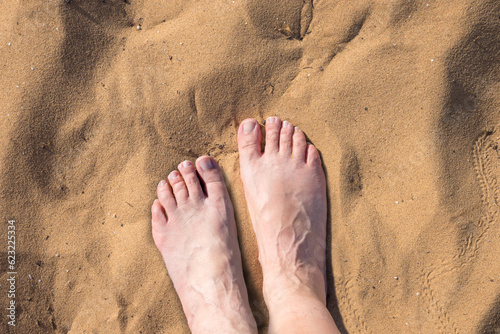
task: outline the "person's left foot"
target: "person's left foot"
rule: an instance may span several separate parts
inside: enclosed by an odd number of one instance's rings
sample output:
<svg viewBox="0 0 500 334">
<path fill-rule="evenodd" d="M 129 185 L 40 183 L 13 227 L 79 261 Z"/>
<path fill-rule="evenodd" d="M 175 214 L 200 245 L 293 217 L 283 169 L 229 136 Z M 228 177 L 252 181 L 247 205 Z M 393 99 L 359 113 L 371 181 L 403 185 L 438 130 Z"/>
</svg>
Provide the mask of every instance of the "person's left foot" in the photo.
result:
<svg viewBox="0 0 500 334">
<path fill-rule="evenodd" d="M 212 158 L 205 156 L 197 159 L 196 167 L 189 161 L 185 161 L 178 166 L 180 173 L 176 171 L 171 172 L 168 178 L 169 182 L 162 180 L 158 186 L 157 192 L 158 198 L 152 205 L 152 231 L 154 240 L 163 257 L 170 277 L 179 296 L 192 333 L 257 333 L 257 328 L 248 301 L 247 293 L 242 271 L 241 258 L 237 237 L 233 208 L 220 169 Z"/>
</svg>

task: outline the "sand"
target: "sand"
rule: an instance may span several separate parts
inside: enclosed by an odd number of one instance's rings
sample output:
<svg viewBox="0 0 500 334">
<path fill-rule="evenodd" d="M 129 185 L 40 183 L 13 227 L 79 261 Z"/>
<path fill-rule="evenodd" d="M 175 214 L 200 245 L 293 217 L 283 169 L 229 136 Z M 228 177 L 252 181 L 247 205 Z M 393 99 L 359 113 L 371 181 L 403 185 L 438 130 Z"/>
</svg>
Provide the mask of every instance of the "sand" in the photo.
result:
<svg viewBox="0 0 500 334">
<path fill-rule="evenodd" d="M 343 333 L 500 333 L 500 2 L 493 0 L 358 0 L 206 1 L 78 0 L 64 1 L 5 0 L 0 3 L 0 173 L 1 332 L 12 333 L 189 333 L 181 306 L 150 232 L 150 209 L 157 183 L 183 160 L 209 154 L 222 166 L 234 203 L 250 302 L 261 332 L 266 332 L 268 318 L 261 292 L 262 281 L 256 245 L 239 178 L 236 132 L 239 123 L 250 116 L 262 121 L 275 114 L 301 128 L 321 152 L 327 175 L 329 201 L 328 238 L 328 307 Z M 9 225 L 15 225 L 16 259 L 14 268 L 7 267 Z M 16 301 L 15 327 L 8 324 L 9 301 Z M 12 269 L 15 273 L 15 298 L 8 297 Z"/>
</svg>

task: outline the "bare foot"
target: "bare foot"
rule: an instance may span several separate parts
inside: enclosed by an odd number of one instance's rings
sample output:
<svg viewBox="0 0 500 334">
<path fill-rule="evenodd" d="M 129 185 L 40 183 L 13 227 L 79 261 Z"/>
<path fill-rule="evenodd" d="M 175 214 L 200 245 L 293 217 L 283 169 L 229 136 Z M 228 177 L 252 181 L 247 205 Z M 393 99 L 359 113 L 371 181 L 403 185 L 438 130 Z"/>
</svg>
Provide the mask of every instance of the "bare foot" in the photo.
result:
<svg viewBox="0 0 500 334">
<path fill-rule="evenodd" d="M 264 154 L 261 150 L 261 138 L 260 127 L 255 119 L 247 119 L 240 125 L 238 136 L 241 174 L 248 206 L 259 249 L 259 258 L 263 271 L 264 284 L 263 291 L 270 316 L 270 332 L 312 332 L 316 333 L 327 332 L 331 333 L 337 330 L 326 308 L 325 257 L 327 207 L 325 174 L 322 168 L 319 153 L 315 147 L 307 144 L 303 133 L 286 121 L 282 123 L 278 117 L 270 117 L 266 122 L 266 142 Z M 297 320 L 308 318 L 304 323 Z"/>
<path fill-rule="evenodd" d="M 178 166 L 180 173 L 176 171 L 171 172 L 168 178 L 170 184 L 162 179 L 157 190 L 158 199 L 152 204 L 152 231 L 154 240 L 164 259 L 169 275 L 180 298 L 190 328 L 193 333 L 257 333 L 257 328 L 249 306 L 247 292 L 242 272 L 241 257 L 237 237 L 233 209 L 221 172 L 213 159 L 209 157 L 199 157 L 196 163 L 199 177 L 191 161 L 185 161 Z M 205 193 L 202 186 L 204 183 Z"/>
</svg>

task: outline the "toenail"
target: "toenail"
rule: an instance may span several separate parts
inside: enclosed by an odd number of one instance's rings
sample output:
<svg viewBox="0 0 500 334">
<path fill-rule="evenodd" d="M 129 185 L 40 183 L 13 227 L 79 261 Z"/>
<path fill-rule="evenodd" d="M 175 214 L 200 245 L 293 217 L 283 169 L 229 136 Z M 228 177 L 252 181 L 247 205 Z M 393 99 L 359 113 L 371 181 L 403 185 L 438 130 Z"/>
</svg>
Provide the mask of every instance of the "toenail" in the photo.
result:
<svg viewBox="0 0 500 334">
<path fill-rule="evenodd" d="M 179 173 L 177 171 L 173 171 L 169 174 L 169 178 L 175 178 L 179 177 Z"/>
<path fill-rule="evenodd" d="M 192 162 L 188 160 L 185 161 L 181 164 L 185 167 L 187 167 L 192 166 Z"/>
<path fill-rule="evenodd" d="M 213 162 L 211 158 L 206 158 L 201 160 L 200 160 L 199 164 L 202 170 L 214 169 L 215 168 L 215 164 Z"/>
<path fill-rule="evenodd" d="M 289 126 L 291 124 L 287 121 L 284 121 L 282 125 L 283 128 L 285 128 Z"/>
<path fill-rule="evenodd" d="M 266 123 L 275 123 L 277 119 L 275 118 L 277 117 L 269 117 L 266 121 Z"/>
<path fill-rule="evenodd" d="M 248 121 L 243 124 L 243 129 L 244 133 L 248 133 L 252 132 L 255 128 L 256 126 L 256 122 L 252 121 Z"/>
<path fill-rule="evenodd" d="M 297 132 L 302 131 L 297 127 L 294 128 L 295 132 Z"/>
<path fill-rule="evenodd" d="M 164 186 L 164 185 L 168 183 L 164 180 L 161 180 L 158 185 L 158 187 Z"/>
</svg>

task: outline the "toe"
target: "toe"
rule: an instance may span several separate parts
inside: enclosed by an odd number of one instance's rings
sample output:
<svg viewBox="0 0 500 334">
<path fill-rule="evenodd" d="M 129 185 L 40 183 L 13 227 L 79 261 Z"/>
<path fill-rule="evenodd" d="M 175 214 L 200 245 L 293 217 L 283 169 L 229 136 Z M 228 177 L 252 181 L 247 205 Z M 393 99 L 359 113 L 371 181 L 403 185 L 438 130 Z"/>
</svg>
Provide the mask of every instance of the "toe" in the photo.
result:
<svg viewBox="0 0 500 334">
<path fill-rule="evenodd" d="M 316 166 L 316 167 L 321 165 L 321 159 L 319 153 L 317 149 L 314 145 L 310 144 L 308 144 L 307 147 L 307 153 L 306 151 L 307 158 L 306 160 L 308 165 L 312 166 Z"/>
<path fill-rule="evenodd" d="M 292 138 L 294 130 L 293 125 L 287 121 L 283 121 L 280 136 L 279 149 L 280 153 L 287 156 L 291 156 L 292 152 Z"/>
<path fill-rule="evenodd" d="M 171 188 L 168 182 L 164 180 L 161 180 L 157 188 L 157 194 L 159 201 L 161 204 L 165 209 L 167 213 L 171 211 L 176 209 L 177 205 Z"/>
<path fill-rule="evenodd" d="M 206 156 L 202 156 L 196 160 L 197 169 L 204 184 L 205 184 L 207 196 L 210 199 L 218 199 L 226 195 L 227 195 L 227 189 L 224 180 L 223 176 L 219 167 L 215 161 L 210 157 Z"/>
<path fill-rule="evenodd" d="M 260 128 L 257 121 L 254 119 L 245 119 L 241 124 L 238 131 L 238 147 L 240 158 L 244 161 L 255 159 L 261 156 L 261 148 L 260 144 L 261 140 L 261 135 Z"/>
<path fill-rule="evenodd" d="M 163 209 L 162 205 L 159 200 L 155 200 L 151 208 L 152 218 L 152 230 L 153 238 L 157 246 L 160 247 L 161 242 L 164 238 L 163 236 L 166 234 L 167 218 Z"/>
<path fill-rule="evenodd" d="M 266 121 L 266 134 L 265 153 L 269 153 L 274 154 L 278 152 L 279 148 L 279 144 L 281 125 L 281 120 L 277 117 L 269 117 Z"/>
<path fill-rule="evenodd" d="M 306 153 L 307 145 L 304 133 L 299 129 L 295 126 L 295 131 L 293 135 L 293 155 L 297 160 L 305 163 L 306 161 Z"/>
<path fill-rule="evenodd" d="M 185 202 L 188 198 L 188 191 L 185 183 L 183 179 L 178 171 L 174 171 L 169 174 L 168 179 L 172 188 L 177 204 L 181 204 Z"/>
<path fill-rule="evenodd" d="M 201 186 L 195 167 L 191 161 L 187 160 L 178 165 L 178 167 L 186 185 L 188 191 L 189 197 L 195 199 L 201 199 L 204 195 Z"/>
</svg>

